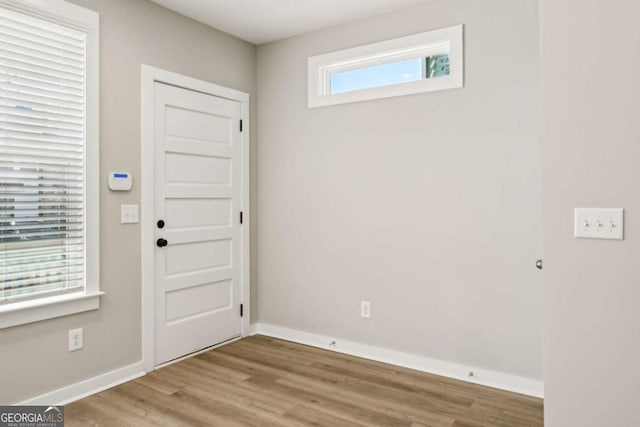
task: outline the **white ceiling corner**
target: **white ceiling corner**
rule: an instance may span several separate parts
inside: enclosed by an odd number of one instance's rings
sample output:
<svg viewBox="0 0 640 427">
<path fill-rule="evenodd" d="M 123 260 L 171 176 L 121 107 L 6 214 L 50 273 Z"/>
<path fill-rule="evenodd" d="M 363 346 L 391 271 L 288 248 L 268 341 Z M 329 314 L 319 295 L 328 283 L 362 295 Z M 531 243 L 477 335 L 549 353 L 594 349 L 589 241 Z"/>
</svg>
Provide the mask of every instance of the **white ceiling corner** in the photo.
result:
<svg viewBox="0 0 640 427">
<path fill-rule="evenodd" d="M 430 0 L 150 0 L 155 3 L 210 26 L 255 44 L 261 44 L 320 29 L 424 3 Z"/>
</svg>

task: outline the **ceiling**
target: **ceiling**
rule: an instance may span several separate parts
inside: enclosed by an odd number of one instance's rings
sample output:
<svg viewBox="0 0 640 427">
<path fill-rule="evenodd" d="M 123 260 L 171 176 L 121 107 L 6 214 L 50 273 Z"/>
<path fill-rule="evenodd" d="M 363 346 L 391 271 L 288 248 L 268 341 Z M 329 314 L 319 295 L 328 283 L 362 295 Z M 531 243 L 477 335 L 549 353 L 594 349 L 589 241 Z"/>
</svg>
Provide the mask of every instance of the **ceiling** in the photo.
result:
<svg viewBox="0 0 640 427">
<path fill-rule="evenodd" d="M 261 44 L 339 24 L 345 23 L 427 2 L 428 0 L 150 0 L 160 5 L 220 30 L 255 44 Z"/>
</svg>

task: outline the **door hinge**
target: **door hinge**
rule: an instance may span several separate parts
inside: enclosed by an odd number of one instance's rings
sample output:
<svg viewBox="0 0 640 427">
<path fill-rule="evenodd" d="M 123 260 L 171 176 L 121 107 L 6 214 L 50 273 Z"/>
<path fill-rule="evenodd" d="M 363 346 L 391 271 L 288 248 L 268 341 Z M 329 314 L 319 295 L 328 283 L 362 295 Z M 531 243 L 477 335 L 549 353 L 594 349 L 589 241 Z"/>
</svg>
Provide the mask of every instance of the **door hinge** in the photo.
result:
<svg viewBox="0 0 640 427">
<path fill-rule="evenodd" d="M 243 132 L 243 120 L 241 119 L 239 123 L 239 128 L 240 132 Z"/>
<path fill-rule="evenodd" d="M 240 224 L 243 224 L 243 213 L 244 212 L 240 211 Z"/>
<path fill-rule="evenodd" d="M 243 304 L 240 304 L 240 316 L 243 317 Z"/>
</svg>

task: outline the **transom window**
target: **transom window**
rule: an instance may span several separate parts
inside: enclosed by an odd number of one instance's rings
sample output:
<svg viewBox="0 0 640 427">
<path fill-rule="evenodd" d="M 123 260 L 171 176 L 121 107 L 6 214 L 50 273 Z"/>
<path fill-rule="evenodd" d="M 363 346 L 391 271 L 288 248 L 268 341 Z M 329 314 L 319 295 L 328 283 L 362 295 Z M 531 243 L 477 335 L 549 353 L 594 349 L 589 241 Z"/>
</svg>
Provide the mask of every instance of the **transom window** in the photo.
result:
<svg viewBox="0 0 640 427">
<path fill-rule="evenodd" d="M 367 100 L 461 87 L 463 83 L 462 26 L 457 26 L 330 53 L 309 58 L 309 108 L 314 107 Z"/>
</svg>

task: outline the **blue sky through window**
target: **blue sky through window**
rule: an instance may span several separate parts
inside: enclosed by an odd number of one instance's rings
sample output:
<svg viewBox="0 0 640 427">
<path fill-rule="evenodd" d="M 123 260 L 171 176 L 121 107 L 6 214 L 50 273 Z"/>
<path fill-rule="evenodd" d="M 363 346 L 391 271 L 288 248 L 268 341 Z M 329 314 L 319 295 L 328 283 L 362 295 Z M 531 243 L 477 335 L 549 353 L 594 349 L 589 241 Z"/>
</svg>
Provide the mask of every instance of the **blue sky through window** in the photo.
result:
<svg viewBox="0 0 640 427">
<path fill-rule="evenodd" d="M 331 94 L 341 93 L 408 82 L 423 80 L 423 58 L 412 59 L 345 71 L 331 74 Z"/>
</svg>

